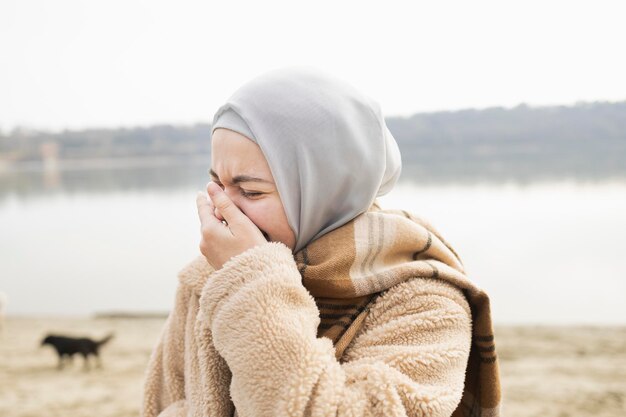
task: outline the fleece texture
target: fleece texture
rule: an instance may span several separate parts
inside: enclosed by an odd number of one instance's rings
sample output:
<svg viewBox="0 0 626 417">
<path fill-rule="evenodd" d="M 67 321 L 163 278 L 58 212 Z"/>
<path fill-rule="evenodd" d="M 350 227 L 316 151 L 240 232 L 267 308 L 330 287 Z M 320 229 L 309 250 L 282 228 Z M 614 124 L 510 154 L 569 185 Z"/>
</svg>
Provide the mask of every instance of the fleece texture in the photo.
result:
<svg viewBox="0 0 626 417">
<path fill-rule="evenodd" d="M 465 281 L 459 258 L 431 227 L 404 212 L 385 212 L 375 206 L 341 231 L 333 231 L 335 236 L 294 255 L 283 243 L 270 242 L 250 249 L 234 257 L 215 272 L 201 255 L 180 271 L 175 303 L 151 357 L 146 376 L 142 413 L 144 417 L 169 416 L 403 416 L 498 415 L 499 393 L 494 407 L 485 408 L 480 401 L 480 382 L 474 376 L 484 379 L 488 388 L 490 374 L 478 372 L 483 365 L 497 365 L 493 349 L 481 349 L 471 319 L 485 309 L 476 300 L 477 290 Z M 372 219 L 397 231 L 391 224 L 417 224 L 425 230 L 419 250 L 395 252 L 367 249 L 371 256 L 363 257 L 354 243 L 357 252 L 342 253 L 341 248 L 349 247 L 341 236 L 346 231 L 358 237 L 368 230 L 376 232 L 375 227 L 363 227 Z M 372 277 L 367 271 L 386 277 L 387 284 L 363 283 Z M 403 232 L 406 236 L 422 233 L 416 230 L 405 230 L 396 237 L 399 243 Z M 366 258 L 369 269 L 354 267 Z M 330 294 L 329 274 L 337 278 Z M 490 356 L 485 358 L 475 353 L 484 350 Z M 376 239 L 385 247 L 390 240 Z M 375 262 L 376 254 L 387 262 Z M 355 306 L 366 306 L 349 314 Z M 430 249 L 434 256 L 425 256 Z"/>
<path fill-rule="evenodd" d="M 269 243 L 252 249 L 232 259 L 221 269 L 212 274 L 203 291 L 182 280 L 178 290 L 175 308 L 169 318 L 150 362 L 143 416 L 232 416 L 236 403 L 239 416 L 400 416 L 409 415 L 450 416 L 460 400 L 471 337 L 471 314 L 463 293 L 446 282 L 419 278 L 398 285 L 376 300 L 359 334 L 345 353 L 344 364 L 338 363 L 331 339 L 315 337 L 320 320 L 314 299 L 300 283 L 301 279 L 290 250 L 280 243 Z M 186 270 L 202 269 L 202 258 Z"/>
</svg>

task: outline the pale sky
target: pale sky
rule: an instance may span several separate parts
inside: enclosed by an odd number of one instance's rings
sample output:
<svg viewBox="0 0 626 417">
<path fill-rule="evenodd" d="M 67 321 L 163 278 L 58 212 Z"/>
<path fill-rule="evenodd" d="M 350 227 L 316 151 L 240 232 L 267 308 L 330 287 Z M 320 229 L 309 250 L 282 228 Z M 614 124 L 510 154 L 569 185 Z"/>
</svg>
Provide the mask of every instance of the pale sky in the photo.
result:
<svg viewBox="0 0 626 417">
<path fill-rule="evenodd" d="M 272 0 L 242 1 L 27 0 L 0 0 L 0 129 L 7 130 L 17 126 L 50 129 L 147 125 L 157 123 L 182 124 L 211 121 L 213 113 L 238 86 L 266 70 L 286 65 L 312 65 L 338 75 L 378 101 L 387 116 L 408 115 L 418 112 L 497 106 L 571 104 L 580 101 L 626 101 L 626 24 L 626 2 L 620 1 L 408 1 L 326 1 L 305 2 Z"/>
</svg>

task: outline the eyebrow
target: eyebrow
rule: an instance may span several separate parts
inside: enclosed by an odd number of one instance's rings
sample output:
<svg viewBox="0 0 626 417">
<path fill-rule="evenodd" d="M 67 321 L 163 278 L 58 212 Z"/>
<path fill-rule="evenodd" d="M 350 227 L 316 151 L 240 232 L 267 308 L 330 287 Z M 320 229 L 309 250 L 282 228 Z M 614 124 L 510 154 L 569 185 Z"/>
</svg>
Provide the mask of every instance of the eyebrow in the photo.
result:
<svg viewBox="0 0 626 417">
<path fill-rule="evenodd" d="M 273 182 L 265 179 L 260 178 L 247 175 L 238 175 L 233 178 L 232 182 L 233 184 L 237 184 L 247 182 L 258 182 L 270 184 L 274 184 Z M 217 179 L 219 179 L 219 177 L 211 168 L 208 173 L 213 177 Z"/>
</svg>

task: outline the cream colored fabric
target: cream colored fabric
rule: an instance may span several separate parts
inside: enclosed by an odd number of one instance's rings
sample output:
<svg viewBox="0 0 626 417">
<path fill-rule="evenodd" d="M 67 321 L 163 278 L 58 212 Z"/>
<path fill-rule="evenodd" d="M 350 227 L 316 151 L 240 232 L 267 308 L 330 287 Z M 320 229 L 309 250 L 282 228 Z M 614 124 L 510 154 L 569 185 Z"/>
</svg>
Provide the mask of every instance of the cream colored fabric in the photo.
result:
<svg viewBox="0 0 626 417">
<path fill-rule="evenodd" d="M 234 257 L 218 271 L 213 271 L 201 256 L 180 272 L 175 305 L 150 360 L 146 377 L 142 413 L 143 417 L 168 416 L 233 416 L 235 406 L 240 417 L 265 416 L 450 416 L 461 400 L 472 334 L 471 311 L 461 290 L 449 283 L 436 278 L 414 278 L 395 285 L 374 301 L 363 324 L 338 361 L 331 339 L 316 336 L 320 319 L 316 302 L 302 284 L 302 279 L 290 249 L 280 243 L 269 242 Z"/>
</svg>

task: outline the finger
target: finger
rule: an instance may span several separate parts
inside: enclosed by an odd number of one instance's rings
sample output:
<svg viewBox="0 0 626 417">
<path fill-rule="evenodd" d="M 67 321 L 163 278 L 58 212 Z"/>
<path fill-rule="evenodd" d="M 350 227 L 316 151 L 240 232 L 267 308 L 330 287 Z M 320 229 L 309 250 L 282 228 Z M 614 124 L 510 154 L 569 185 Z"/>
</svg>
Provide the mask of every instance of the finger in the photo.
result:
<svg viewBox="0 0 626 417">
<path fill-rule="evenodd" d="M 210 211 L 222 224 L 227 225 L 227 223 L 221 215 L 218 209 L 216 209 L 211 199 L 207 198 L 207 201 L 209 205 Z M 206 194 L 205 197 L 206 199 Z"/>
<path fill-rule="evenodd" d="M 220 215 L 229 224 L 234 224 L 244 222 L 247 218 L 239 209 L 219 186 L 213 182 L 210 182 L 207 186 L 207 190 L 212 201 L 216 209 L 215 213 Z"/>
<path fill-rule="evenodd" d="M 214 205 L 210 199 L 207 199 L 209 203 L 211 213 L 221 222 L 224 224 L 228 224 L 227 223 L 221 215 L 219 211 Z"/>
<path fill-rule="evenodd" d="M 225 221 L 224 217 L 223 217 L 218 209 L 213 205 L 212 204 L 212 209 L 214 214 L 218 220 L 223 221 Z"/>
<path fill-rule="evenodd" d="M 198 213 L 199 218 L 202 226 L 213 224 L 220 221 L 214 216 L 213 209 L 213 205 L 210 201 L 205 194 L 199 191 L 197 194 L 196 201 Z"/>
<path fill-rule="evenodd" d="M 221 214 L 220 215 L 219 209 L 216 208 L 210 198 L 208 198 L 208 200 L 210 204 L 212 212 L 216 216 L 218 220 L 222 221 L 224 224 L 225 220 Z M 207 195 L 208 193 L 208 187 L 211 182 L 211 180 L 208 184 L 207 182 Z"/>
<path fill-rule="evenodd" d="M 207 199 L 210 203 L 213 212 L 217 218 L 217 219 L 221 221 L 222 223 L 227 224 L 227 222 L 223 216 L 220 212 L 219 208 L 216 208 L 212 201 L 211 202 L 211 198 Z M 209 181 L 207 184 L 206 191 L 207 189 L 207 194 L 209 193 L 208 190 L 209 184 L 213 181 Z M 222 189 L 220 185 L 220 189 Z"/>
</svg>

